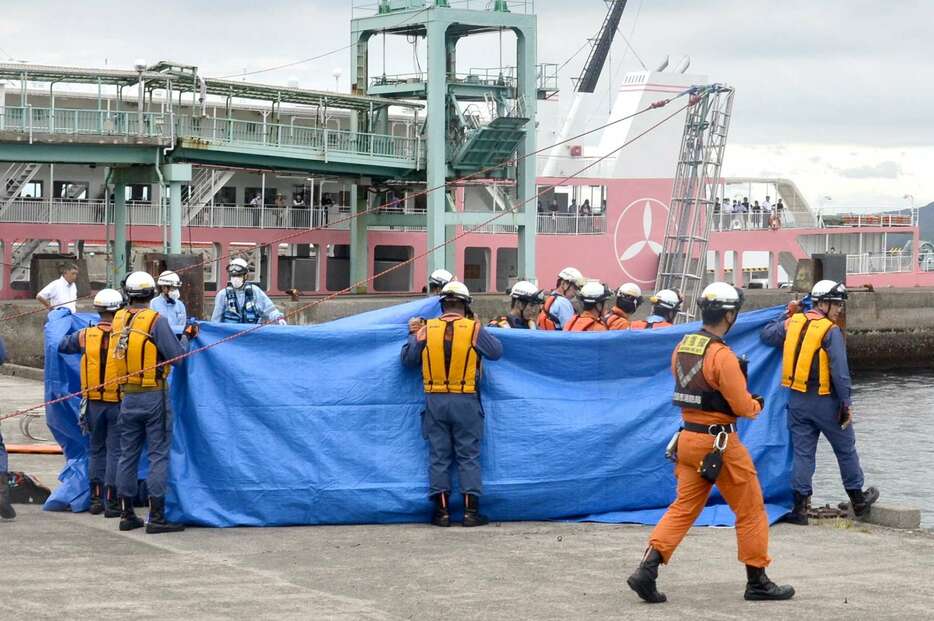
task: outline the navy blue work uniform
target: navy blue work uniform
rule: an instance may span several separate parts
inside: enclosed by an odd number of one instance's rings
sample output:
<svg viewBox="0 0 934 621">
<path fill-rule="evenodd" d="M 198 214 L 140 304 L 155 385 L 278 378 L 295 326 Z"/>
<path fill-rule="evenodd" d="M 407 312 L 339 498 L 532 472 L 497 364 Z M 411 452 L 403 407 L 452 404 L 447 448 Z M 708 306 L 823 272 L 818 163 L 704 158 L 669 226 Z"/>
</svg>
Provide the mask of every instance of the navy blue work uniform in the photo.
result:
<svg viewBox="0 0 934 621">
<path fill-rule="evenodd" d="M 8 456 L 2 436 L 2 430 L 0 430 L 0 474 L 8 472 Z M 0 366 L 5 362 L 6 356 L 5 344 L 2 338 L 0 338 Z M 0 480 L 0 485 L 7 485 L 7 480 Z"/>
<path fill-rule="evenodd" d="M 837 460 L 843 484 L 846 490 L 862 490 L 864 477 L 857 452 L 853 423 L 841 430 L 840 417 L 841 407 L 849 407 L 851 400 L 851 380 L 849 372 L 844 337 L 839 327 L 834 326 L 827 331 L 819 345 L 829 359 L 829 394 L 820 394 L 820 356 L 815 355 L 806 385 L 806 391 L 790 390 L 788 408 L 788 422 L 793 448 L 792 490 L 803 496 L 810 496 L 812 492 L 812 480 L 816 465 L 816 451 L 819 438 L 822 433 L 831 445 Z M 788 323 L 790 319 L 781 318 L 762 328 L 761 337 L 763 342 L 778 347 L 785 345 Z M 816 310 L 807 312 L 807 318 L 816 321 L 824 318 L 824 314 Z"/>
<path fill-rule="evenodd" d="M 429 443 L 430 461 L 429 481 L 430 485 L 430 496 L 451 490 L 449 469 L 456 458 L 462 492 L 478 496 L 482 494 L 480 452 L 484 429 L 484 417 L 478 392 L 467 393 L 427 392 L 426 397 L 426 409 L 423 414 L 422 433 Z M 483 327 L 479 327 L 474 347 L 483 359 L 498 360 L 502 354 L 502 346 L 499 340 Z M 428 341 L 413 333 L 401 350 L 402 362 L 406 367 L 419 367 L 422 363 L 422 355 Z M 453 319 L 454 315 L 442 315 L 441 319 Z"/>
<path fill-rule="evenodd" d="M 163 381 L 162 387 L 143 392 L 124 392 L 121 407 L 121 455 L 116 476 L 119 497 L 132 498 L 137 495 L 139 460 L 144 443 L 148 443 L 149 471 L 147 481 L 150 497 L 164 498 L 166 492 L 172 432 L 172 415 L 166 387 Z M 158 363 L 185 354 L 188 342 L 187 336 L 176 337 L 167 319 L 160 315 L 154 322 L 150 333 L 151 339 L 158 351 Z"/>
</svg>

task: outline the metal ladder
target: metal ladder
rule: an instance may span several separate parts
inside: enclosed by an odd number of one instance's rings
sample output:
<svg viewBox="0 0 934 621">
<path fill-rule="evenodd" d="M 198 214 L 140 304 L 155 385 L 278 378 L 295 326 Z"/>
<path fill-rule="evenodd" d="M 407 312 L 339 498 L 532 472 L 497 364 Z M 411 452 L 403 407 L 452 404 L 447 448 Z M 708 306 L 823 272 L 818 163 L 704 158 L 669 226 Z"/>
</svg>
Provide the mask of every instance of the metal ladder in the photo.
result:
<svg viewBox="0 0 934 621">
<path fill-rule="evenodd" d="M 0 215 L 2 215 L 19 196 L 22 190 L 35 176 L 41 167 L 41 164 L 35 163 L 12 163 L 0 177 Z"/>
<path fill-rule="evenodd" d="M 39 251 L 46 249 L 49 244 L 49 240 L 29 240 L 19 245 L 13 252 L 11 274 L 11 281 L 17 281 L 29 271 L 32 255 Z"/>
<path fill-rule="evenodd" d="M 183 220 L 184 224 L 190 224 L 219 191 L 234 175 L 236 171 L 228 170 L 218 170 L 210 168 L 195 168 L 190 189 L 185 216 Z"/>
<path fill-rule="evenodd" d="M 716 84 L 710 86 L 696 87 L 691 94 L 692 104 L 687 111 L 684 130 L 656 282 L 656 290 L 671 289 L 681 292 L 683 304 L 675 322 L 680 323 L 693 320 L 696 312 L 696 301 L 703 285 L 706 268 L 708 241 L 712 215 L 712 207 L 721 183 L 721 171 L 731 115 L 734 92 L 732 88 Z"/>
</svg>

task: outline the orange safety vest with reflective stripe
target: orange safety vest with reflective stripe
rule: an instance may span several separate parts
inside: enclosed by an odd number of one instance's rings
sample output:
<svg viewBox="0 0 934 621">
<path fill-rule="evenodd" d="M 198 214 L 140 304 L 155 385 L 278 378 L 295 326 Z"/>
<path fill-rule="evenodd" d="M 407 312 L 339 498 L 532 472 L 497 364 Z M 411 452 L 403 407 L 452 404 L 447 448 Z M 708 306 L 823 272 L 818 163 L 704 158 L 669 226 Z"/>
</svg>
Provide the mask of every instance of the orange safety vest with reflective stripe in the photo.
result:
<svg viewBox="0 0 934 621">
<path fill-rule="evenodd" d="M 480 325 L 477 321 L 459 316 L 447 315 L 437 319 L 430 319 L 417 335 L 417 339 L 425 341 L 426 345 L 422 352 L 422 371 L 425 393 L 456 393 L 471 394 L 476 393 L 476 385 L 481 373 L 481 361 L 476 346 Z"/>
<path fill-rule="evenodd" d="M 114 365 L 114 372 L 121 384 L 129 384 L 149 388 L 154 388 L 162 386 L 171 369 L 170 365 L 154 368 L 158 363 L 158 350 L 152 338 L 152 329 L 160 314 L 150 309 L 131 309 L 119 310 L 113 319 L 112 332 L 108 353 L 108 366 Z"/>
<path fill-rule="evenodd" d="M 818 318 L 811 317 L 804 313 L 796 313 L 786 321 L 786 334 L 783 352 L 783 362 L 782 385 L 798 392 L 807 392 L 807 385 L 810 377 L 815 354 L 818 354 L 818 395 L 831 395 L 831 379 L 829 355 L 823 348 L 823 339 L 835 325 L 830 319 L 822 316 Z"/>
<path fill-rule="evenodd" d="M 587 314 L 580 315 L 576 314 L 568 321 L 568 324 L 564 327 L 564 331 L 571 332 L 576 332 L 595 331 L 593 332 L 607 331 L 608 329 L 602 320 Z"/>
<path fill-rule="evenodd" d="M 102 323 L 81 330 L 78 335 L 79 344 L 83 352 L 80 367 L 81 388 L 84 398 L 94 401 L 101 401 L 111 403 L 118 403 L 120 399 L 114 364 L 108 364 L 108 353 L 111 334 L 111 325 L 107 323 Z"/>
</svg>

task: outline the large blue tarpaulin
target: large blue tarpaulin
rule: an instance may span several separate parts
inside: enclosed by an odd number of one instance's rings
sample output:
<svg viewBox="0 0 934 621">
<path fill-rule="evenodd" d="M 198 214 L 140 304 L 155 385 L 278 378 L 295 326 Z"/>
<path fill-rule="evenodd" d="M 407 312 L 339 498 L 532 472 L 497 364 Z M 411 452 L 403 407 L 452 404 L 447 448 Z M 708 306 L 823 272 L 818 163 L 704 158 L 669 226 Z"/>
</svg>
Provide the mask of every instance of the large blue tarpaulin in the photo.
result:
<svg viewBox="0 0 934 621">
<path fill-rule="evenodd" d="M 266 327 L 192 356 L 172 372 L 171 399 L 175 414 L 168 507 L 169 519 L 208 526 L 379 523 L 427 521 L 432 509 L 427 493 L 428 450 L 419 425 L 424 403 L 420 373 L 400 365 L 400 349 L 407 336 L 406 320 L 413 315 L 436 316 L 439 312 L 437 299 L 425 299 L 316 326 Z M 672 465 L 664 457 L 664 448 L 681 421 L 678 409 L 671 404 L 670 354 L 684 333 L 698 327 L 689 325 L 658 331 L 571 334 L 520 330 L 496 330 L 505 350 L 501 360 L 485 363 L 481 391 L 487 429 L 483 445 L 484 511 L 494 520 L 571 519 L 655 524 L 676 494 Z M 740 435 L 756 462 L 770 517 L 775 520 L 790 507 L 790 448 L 785 419 L 786 396 L 779 386 L 780 351 L 760 344 L 758 330 L 782 311 L 776 308 L 743 313 L 727 340 L 736 352 L 749 355 L 751 391 L 766 395 L 766 410 L 754 421 L 740 420 Z M 47 396 L 78 390 L 77 356 L 59 356 L 50 342 L 87 323 L 89 316 L 52 313 L 46 330 Z M 75 402 L 48 408 L 48 419 L 69 460 L 62 485 L 73 495 L 82 482 L 69 485 L 86 450 L 76 426 Z M 715 491 L 698 525 L 733 525 L 733 515 Z M 194 347 L 211 344 L 245 327 L 204 323 Z"/>
</svg>

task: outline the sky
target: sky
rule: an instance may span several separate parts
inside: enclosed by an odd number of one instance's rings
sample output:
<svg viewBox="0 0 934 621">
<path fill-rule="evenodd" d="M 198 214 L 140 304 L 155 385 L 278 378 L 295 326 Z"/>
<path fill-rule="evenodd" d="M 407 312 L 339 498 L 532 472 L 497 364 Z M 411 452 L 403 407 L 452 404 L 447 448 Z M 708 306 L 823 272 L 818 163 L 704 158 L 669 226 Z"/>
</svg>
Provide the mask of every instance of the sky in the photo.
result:
<svg viewBox="0 0 934 621">
<path fill-rule="evenodd" d="M 673 65 L 690 55 L 692 72 L 736 87 L 734 114 L 724 172 L 728 176 L 779 176 L 792 178 L 812 203 L 831 208 L 903 207 L 934 202 L 934 125 L 931 120 L 934 85 L 929 66 L 933 40 L 929 29 L 934 20 L 934 0 L 694 0 L 629 0 L 620 28 L 635 52 L 619 36 L 614 46 L 612 72 L 618 79 L 627 71 L 656 66 L 668 55 Z M 163 0 L 157 4 L 98 0 L 84 2 L 33 0 L 4 7 L 4 19 L 0 21 L 0 57 L 42 64 L 131 68 L 135 61 L 169 59 L 198 65 L 202 74 L 214 77 L 236 75 L 314 57 L 349 45 L 352 0 L 222 0 Z M 565 94 L 585 61 L 587 49 L 572 57 L 598 30 L 605 14 L 604 0 L 535 0 L 539 21 L 539 61 L 567 63 L 561 74 Z M 333 89 L 335 69 L 341 68 L 340 89 L 347 90 L 351 52 L 347 48 L 317 60 L 249 76 L 249 80 L 283 84 L 296 79 L 301 87 Z M 499 45 L 495 34 L 459 49 L 459 60 L 474 67 L 499 65 Z M 403 41 L 388 44 L 387 74 L 411 71 L 412 48 Z M 375 71 L 382 71 L 381 41 L 373 49 Z"/>
</svg>

